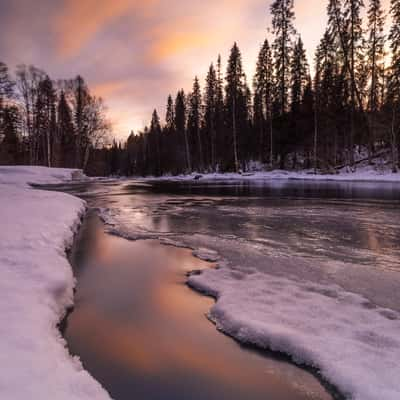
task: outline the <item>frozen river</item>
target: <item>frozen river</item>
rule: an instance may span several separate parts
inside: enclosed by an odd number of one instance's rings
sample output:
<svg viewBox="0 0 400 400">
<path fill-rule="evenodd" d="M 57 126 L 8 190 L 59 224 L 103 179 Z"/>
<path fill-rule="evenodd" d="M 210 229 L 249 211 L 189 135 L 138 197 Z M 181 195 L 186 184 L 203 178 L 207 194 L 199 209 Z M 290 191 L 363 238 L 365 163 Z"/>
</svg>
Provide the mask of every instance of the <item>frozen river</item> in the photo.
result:
<svg viewBox="0 0 400 400">
<path fill-rule="evenodd" d="M 93 183 L 64 188 L 85 198 L 91 208 L 97 209 L 106 223 L 106 234 L 102 224 L 93 214 L 87 219 L 73 257 L 78 283 L 76 308 L 68 320 L 66 335 L 71 351 L 81 357 L 85 366 L 110 392 L 115 399 L 141 398 L 154 399 L 204 398 L 257 399 L 329 399 L 332 395 L 308 372 L 289 364 L 286 359 L 278 359 L 243 348 L 221 334 L 203 317 L 214 304 L 211 299 L 200 296 L 185 285 L 187 271 L 206 269 L 205 273 L 190 277 L 190 285 L 221 299 L 209 314 L 220 329 L 242 341 L 286 353 L 296 361 L 313 365 L 321 370 L 321 374 L 347 394 L 356 398 L 375 399 L 377 389 L 384 399 L 395 399 L 400 344 L 398 340 L 400 301 L 400 188 L 394 184 L 384 184 L 284 181 L 264 183 L 111 181 Z M 215 270 L 203 259 L 216 263 L 222 268 Z M 383 379 L 378 368 L 390 370 Z M 195 259 L 187 248 L 194 249 Z"/>
</svg>

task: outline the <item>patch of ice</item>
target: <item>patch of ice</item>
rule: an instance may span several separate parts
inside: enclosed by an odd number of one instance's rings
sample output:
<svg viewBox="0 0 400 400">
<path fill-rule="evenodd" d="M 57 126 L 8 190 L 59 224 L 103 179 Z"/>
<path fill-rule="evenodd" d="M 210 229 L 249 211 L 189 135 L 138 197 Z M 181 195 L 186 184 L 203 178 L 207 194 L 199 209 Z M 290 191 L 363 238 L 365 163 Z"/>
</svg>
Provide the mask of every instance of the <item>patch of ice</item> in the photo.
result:
<svg viewBox="0 0 400 400">
<path fill-rule="evenodd" d="M 211 262 L 215 262 L 219 260 L 219 256 L 217 252 L 213 250 L 201 247 L 196 249 L 192 252 L 194 256 L 204 261 Z"/>
</svg>

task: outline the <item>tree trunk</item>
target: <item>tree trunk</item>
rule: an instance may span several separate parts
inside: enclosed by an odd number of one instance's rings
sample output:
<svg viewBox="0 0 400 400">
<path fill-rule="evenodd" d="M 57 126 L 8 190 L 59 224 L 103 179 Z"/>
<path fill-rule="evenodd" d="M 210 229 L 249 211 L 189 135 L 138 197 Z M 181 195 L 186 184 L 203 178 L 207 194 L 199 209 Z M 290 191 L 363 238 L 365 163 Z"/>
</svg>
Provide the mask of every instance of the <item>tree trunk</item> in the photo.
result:
<svg viewBox="0 0 400 400">
<path fill-rule="evenodd" d="M 237 135 L 236 116 L 236 97 L 235 99 L 236 94 L 234 94 L 233 97 L 233 105 L 232 116 L 232 120 L 233 126 L 232 124 L 233 132 L 233 144 L 234 156 L 235 168 L 235 172 L 239 172 L 239 162 L 238 158 L 237 141 Z"/>
<path fill-rule="evenodd" d="M 85 171 L 87 167 L 90 155 L 90 145 L 87 145 L 85 149 L 84 159 L 83 163 L 82 170 Z"/>
<path fill-rule="evenodd" d="M 190 152 L 188 137 L 186 128 L 185 130 L 184 128 L 185 149 L 186 155 L 186 159 L 188 171 L 190 173 L 192 172 L 192 168 Z"/>
<path fill-rule="evenodd" d="M 273 133 L 273 124 L 272 117 L 271 115 L 269 119 L 270 137 L 270 168 L 273 169 L 274 161 L 274 149 L 273 142 L 274 138 Z"/>
<path fill-rule="evenodd" d="M 201 139 L 200 130 L 198 126 L 197 128 L 197 136 L 199 151 L 199 162 L 200 172 L 203 172 L 204 166 L 204 160 L 202 143 Z"/>
<path fill-rule="evenodd" d="M 391 139 L 392 159 L 392 169 L 393 173 L 397 172 L 398 161 L 396 151 L 397 153 L 396 144 L 396 130 L 395 126 L 396 120 L 396 116 L 395 105 L 393 105 L 392 114 L 391 135 Z"/>
<path fill-rule="evenodd" d="M 318 157 L 317 159 L 318 153 L 317 155 L 318 135 L 318 119 L 317 100 L 315 100 L 314 111 L 314 140 L 313 147 L 314 167 L 314 173 L 317 174 L 318 162 Z"/>
</svg>

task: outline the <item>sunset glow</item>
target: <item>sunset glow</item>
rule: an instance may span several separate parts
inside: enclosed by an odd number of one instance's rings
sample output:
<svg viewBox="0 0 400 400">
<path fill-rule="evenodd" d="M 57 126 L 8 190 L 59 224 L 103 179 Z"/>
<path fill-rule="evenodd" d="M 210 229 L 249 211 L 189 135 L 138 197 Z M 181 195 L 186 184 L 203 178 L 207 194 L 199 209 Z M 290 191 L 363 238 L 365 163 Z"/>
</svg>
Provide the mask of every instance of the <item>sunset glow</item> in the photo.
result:
<svg viewBox="0 0 400 400">
<path fill-rule="evenodd" d="M 272 0 L 229 0 L 193 2 L 178 0 L 165 1 L 155 0 L 140 1 L 134 0 L 85 0 L 41 1 L 39 6 L 34 2 L 23 0 L 3 0 L 0 6 L 0 52 L 3 60 L 12 68 L 19 63 L 32 64 L 46 69 L 53 78 L 72 77 L 78 73 L 84 76 L 96 94 L 104 97 L 109 107 L 109 115 L 114 124 L 114 133 L 121 138 L 126 137 L 130 130 L 139 130 L 149 121 L 153 108 L 157 106 L 163 118 L 166 99 L 169 93 L 175 94 L 179 88 L 189 89 L 195 75 L 199 76 L 202 83 L 209 64 L 221 53 L 224 62 L 233 43 L 237 41 L 242 52 L 249 83 L 251 81 L 257 53 L 262 42 L 267 35 L 270 24 L 269 8 Z M 311 63 L 315 48 L 322 35 L 326 21 L 326 1 L 316 0 L 296 0 L 295 4 L 296 18 L 296 28 L 301 35 L 307 48 L 309 61 Z M 382 2 L 388 8 L 389 0 Z"/>
</svg>

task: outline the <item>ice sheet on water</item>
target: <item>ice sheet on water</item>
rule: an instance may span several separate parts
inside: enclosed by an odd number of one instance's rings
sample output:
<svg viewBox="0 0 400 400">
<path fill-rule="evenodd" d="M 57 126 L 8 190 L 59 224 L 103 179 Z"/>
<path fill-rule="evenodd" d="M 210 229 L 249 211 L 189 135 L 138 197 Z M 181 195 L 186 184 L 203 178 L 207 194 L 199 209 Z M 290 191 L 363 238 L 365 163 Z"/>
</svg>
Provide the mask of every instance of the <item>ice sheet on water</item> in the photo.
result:
<svg viewBox="0 0 400 400">
<path fill-rule="evenodd" d="M 393 272 L 362 268 L 356 264 L 336 262 L 319 265 L 318 256 L 312 260 L 279 252 L 271 254 L 271 241 L 251 240 L 235 235 L 218 232 L 186 235 L 178 232 L 166 234 L 150 230 L 147 234 L 192 248 L 195 256 L 213 261 L 218 260 L 219 268 L 207 270 L 199 274 L 190 276 L 188 282 L 191 286 L 216 298 L 217 302 L 210 312 L 210 316 L 220 329 L 241 341 L 288 354 L 297 362 L 316 367 L 327 380 L 339 388 L 341 392 L 356 400 L 398 400 L 400 396 L 400 337 L 400 313 L 391 307 L 396 304 L 400 307 L 398 286 L 399 276 Z M 119 215 L 111 218 L 117 231 L 128 233 L 143 228 Z M 321 217 L 317 209 L 314 217 Z M 246 212 L 237 208 L 237 213 Z M 295 210 L 288 210 L 293 214 Z"/>
<path fill-rule="evenodd" d="M 297 363 L 302 363 L 318 368 L 325 379 L 336 385 L 341 392 L 357 400 L 398 400 L 400 396 L 400 358 L 400 313 L 378 307 L 372 309 L 368 300 L 361 296 L 347 292 L 335 285 L 323 285 L 271 276 L 260 272 L 222 267 L 218 269 L 205 270 L 202 274 L 189 277 L 189 285 L 218 299 L 210 314 L 219 329 L 241 341 L 288 354 Z"/>
</svg>

